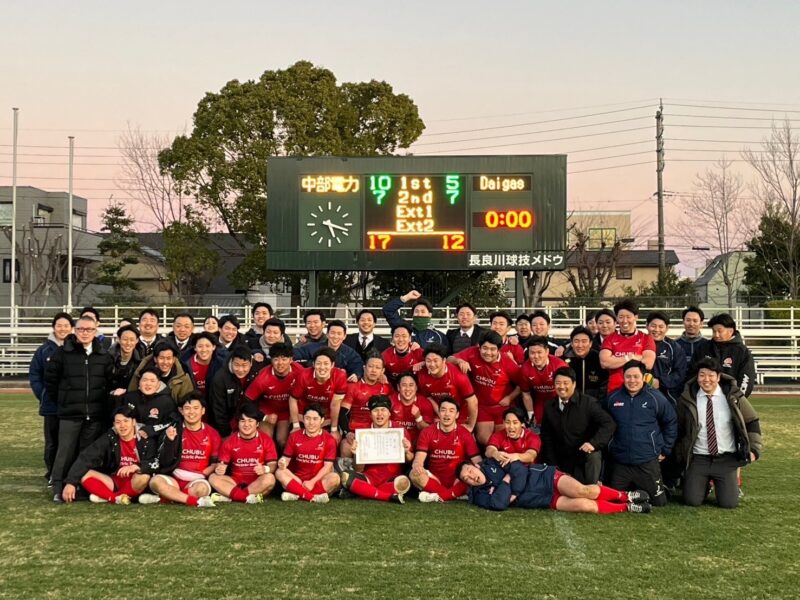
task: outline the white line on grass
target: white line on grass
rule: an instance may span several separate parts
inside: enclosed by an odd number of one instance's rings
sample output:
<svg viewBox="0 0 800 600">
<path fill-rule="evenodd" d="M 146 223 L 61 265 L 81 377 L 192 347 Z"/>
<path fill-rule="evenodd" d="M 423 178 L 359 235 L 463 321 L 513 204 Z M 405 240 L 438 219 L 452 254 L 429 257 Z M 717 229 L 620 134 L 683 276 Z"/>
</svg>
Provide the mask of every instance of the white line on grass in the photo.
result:
<svg viewBox="0 0 800 600">
<path fill-rule="evenodd" d="M 558 534 L 564 541 L 569 551 L 570 556 L 575 566 L 585 569 L 593 569 L 593 566 L 587 558 L 586 547 L 580 537 L 575 533 L 566 516 L 553 510 L 551 514 L 554 526 Z"/>
</svg>

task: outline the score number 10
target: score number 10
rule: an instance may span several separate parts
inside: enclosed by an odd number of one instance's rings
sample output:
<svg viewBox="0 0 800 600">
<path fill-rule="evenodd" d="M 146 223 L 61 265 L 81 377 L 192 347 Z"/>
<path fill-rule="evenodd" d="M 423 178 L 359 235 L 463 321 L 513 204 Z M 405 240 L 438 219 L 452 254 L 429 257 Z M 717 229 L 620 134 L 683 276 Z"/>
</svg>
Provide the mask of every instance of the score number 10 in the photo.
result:
<svg viewBox="0 0 800 600">
<path fill-rule="evenodd" d="M 441 249 L 447 251 L 465 251 L 465 235 L 461 233 L 455 233 L 453 234 L 441 234 Z M 368 234 L 369 242 L 368 246 L 369 250 L 390 250 L 393 238 L 392 234 L 384 233 L 379 234 Z M 424 240 L 432 236 L 415 236 L 415 243 L 412 245 L 419 249 L 435 249 L 433 248 L 427 248 L 423 245 L 419 245 L 419 241 Z"/>
</svg>

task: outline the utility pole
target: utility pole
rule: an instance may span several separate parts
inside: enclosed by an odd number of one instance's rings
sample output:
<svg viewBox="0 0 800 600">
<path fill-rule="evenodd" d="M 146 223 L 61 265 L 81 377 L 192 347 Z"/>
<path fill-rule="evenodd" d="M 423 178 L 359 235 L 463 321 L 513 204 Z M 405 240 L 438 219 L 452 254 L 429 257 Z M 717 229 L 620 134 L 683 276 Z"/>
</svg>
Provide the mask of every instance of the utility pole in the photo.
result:
<svg viewBox="0 0 800 600">
<path fill-rule="evenodd" d="M 13 129 L 12 172 L 12 204 L 11 227 L 11 251 L 10 274 L 10 324 L 12 331 L 12 337 L 16 335 L 16 270 L 16 222 L 17 200 L 17 153 L 18 131 L 18 115 L 19 109 L 15 107 L 13 109 Z"/>
<path fill-rule="evenodd" d="M 664 208 L 664 196 L 663 181 L 664 159 L 663 122 L 663 103 L 660 98 L 659 104 L 659 108 L 656 113 L 657 167 L 657 201 L 658 223 L 658 234 L 659 282 L 663 282 L 666 272 L 665 241 Z"/>
<path fill-rule="evenodd" d="M 68 215 L 68 263 L 67 267 L 68 273 L 67 298 L 67 303 L 68 311 L 71 311 L 73 307 L 73 176 L 74 154 L 74 136 L 68 136 L 69 144 L 69 162 Z"/>
</svg>

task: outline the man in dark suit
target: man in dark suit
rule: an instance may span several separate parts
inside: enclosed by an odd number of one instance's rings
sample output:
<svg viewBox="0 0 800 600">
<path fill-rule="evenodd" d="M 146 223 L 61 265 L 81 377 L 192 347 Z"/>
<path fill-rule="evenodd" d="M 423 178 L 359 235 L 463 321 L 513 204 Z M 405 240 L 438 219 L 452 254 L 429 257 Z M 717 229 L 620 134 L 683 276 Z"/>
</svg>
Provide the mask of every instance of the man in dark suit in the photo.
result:
<svg viewBox="0 0 800 600">
<path fill-rule="evenodd" d="M 380 354 L 390 346 L 389 340 L 374 333 L 377 318 L 375 313 L 371 310 L 367 309 L 362 309 L 357 315 L 358 332 L 347 335 L 343 344 L 348 346 L 357 352 L 366 365 L 366 357 L 368 353 L 373 352 Z"/>
<path fill-rule="evenodd" d="M 481 334 L 485 331 L 477 323 L 476 309 L 469 302 L 463 302 L 455 309 L 459 327 L 446 331 L 450 354 L 455 354 L 473 345 L 477 345 Z"/>
</svg>

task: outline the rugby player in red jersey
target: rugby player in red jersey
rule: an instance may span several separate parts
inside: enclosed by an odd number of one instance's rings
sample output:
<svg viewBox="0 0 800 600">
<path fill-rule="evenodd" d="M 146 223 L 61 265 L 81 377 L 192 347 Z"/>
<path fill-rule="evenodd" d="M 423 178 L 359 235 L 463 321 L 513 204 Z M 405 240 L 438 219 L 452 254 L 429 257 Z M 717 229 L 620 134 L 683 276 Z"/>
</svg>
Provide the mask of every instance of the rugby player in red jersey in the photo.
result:
<svg viewBox="0 0 800 600">
<path fill-rule="evenodd" d="M 398 392 L 392 394 L 391 420 L 398 426 L 405 427 L 413 446 L 417 439 L 420 431 L 435 423 L 438 417 L 438 405 L 430 399 L 418 394 L 418 387 L 415 375 L 409 372 L 400 375 L 398 385 Z"/>
<path fill-rule="evenodd" d="M 212 335 L 206 332 L 193 335 L 189 343 L 193 345 L 194 351 L 186 362 L 189 370 L 192 374 L 196 389 L 203 393 L 203 398 L 207 397 L 207 388 L 210 383 L 212 377 L 208 377 L 211 364 L 216 355 L 217 346 Z"/>
<path fill-rule="evenodd" d="M 487 331 L 481 335 L 478 346 L 468 348 L 447 359 L 458 365 L 462 372 L 469 373 L 478 401 L 478 413 L 475 433 L 479 443 L 484 447 L 494 431 L 502 429 L 504 409 L 511 405 L 520 395 L 520 390 L 517 384 L 519 377 L 519 367 L 514 360 L 500 353 L 502 338 L 495 331 Z"/>
<path fill-rule="evenodd" d="M 290 391 L 289 408 L 292 431 L 300 430 L 300 415 L 305 413 L 305 408 L 313 402 L 322 406 L 324 419 L 323 426 L 330 426 L 331 433 L 339 444 L 341 437 L 338 430 L 338 422 L 340 407 L 347 390 L 347 376 L 345 371 L 334 366 L 336 355 L 332 349 L 325 347 L 319 349 L 314 356 L 313 366 L 304 370 L 298 374 Z"/>
<path fill-rule="evenodd" d="M 628 361 L 633 360 L 641 361 L 648 371 L 652 370 L 656 359 L 656 348 L 655 343 L 651 336 L 638 330 L 636 324 L 639 308 L 634 301 L 626 299 L 616 304 L 614 310 L 619 328 L 619 332 L 614 332 L 605 337 L 601 346 L 600 355 L 601 366 L 609 371 L 608 390 L 608 395 L 622 387 L 624 381 L 623 367 Z"/>
<path fill-rule="evenodd" d="M 213 502 L 235 501 L 250 504 L 262 503 L 264 495 L 268 495 L 274 487 L 276 481 L 274 474 L 277 462 L 277 453 L 272 439 L 259 430 L 258 426 L 265 416 L 252 402 L 246 402 L 240 409 L 238 415 L 238 431 L 234 432 L 222 443 L 218 457 L 219 461 L 209 480 L 212 486 L 218 492 L 211 495 Z"/>
<path fill-rule="evenodd" d="M 503 344 L 500 350 L 501 354 L 509 356 L 515 362 L 520 365 L 525 361 L 524 350 L 517 336 L 509 336 L 508 333 L 512 326 L 512 317 L 505 311 L 497 311 L 489 314 L 490 325 L 490 329 L 502 337 Z"/>
<path fill-rule="evenodd" d="M 523 402 L 531 424 L 540 426 L 543 418 L 545 402 L 557 396 L 554 383 L 554 374 L 557 369 L 568 366 L 563 360 L 550 354 L 548 338 L 541 336 L 532 336 L 527 350 L 529 359 L 522 366 L 520 376 L 520 385 L 522 390 Z"/>
<path fill-rule="evenodd" d="M 393 386 L 397 386 L 397 380 L 400 374 L 415 370 L 415 365 L 422 363 L 424 359 L 422 350 L 418 347 L 412 348 L 412 335 L 411 326 L 407 324 L 398 324 L 392 330 L 392 346 L 382 352 L 382 356 L 384 360 L 385 372 L 388 380 Z"/>
<path fill-rule="evenodd" d="M 282 449 L 288 437 L 290 412 L 289 407 L 289 400 L 290 392 L 297 376 L 304 370 L 300 364 L 293 361 L 293 353 L 291 348 L 282 342 L 271 345 L 269 359 L 270 365 L 262 369 L 244 393 L 247 399 L 257 404 L 259 408 L 266 416 L 265 420 L 261 422 L 260 427 L 262 431 L 274 439 L 278 448 Z"/>
<path fill-rule="evenodd" d="M 340 488 L 340 478 L 333 468 L 337 450 L 337 443 L 333 436 L 323 429 L 324 409 L 316 402 L 305 407 L 303 415 L 304 429 L 291 432 L 281 458 L 278 462 L 277 479 L 285 490 L 281 496 L 281 501 L 295 501 L 301 499 L 311 502 L 328 503 L 330 494 Z"/>
<path fill-rule="evenodd" d="M 199 391 L 195 391 L 183 398 L 179 406 L 179 410 L 183 418 L 182 426 L 167 428 L 166 436 L 176 436 L 179 428 L 181 438 L 179 459 L 171 475 L 157 474 L 150 479 L 149 486 L 153 494 L 142 494 L 139 498 L 139 504 L 150 504 L 172 502 L 198 507 L 214 507 L 210 496 L 212 489 L 207 479 L 214 471 L 221 443 L 220 434 L 212 427 L 204 423 L 202 419 L 205 412 L 205 404 L 203 394 Z"/>
<path fill-rule="evenodd" d="M 391 393 L 392 389 L 388 383 L 382 383 L 384 372 L 384 364 L 382 356 L 375 354 L 367 356 L 363 377 L 359 381 L 348 384 L 346 394 L 341 406 L 339 423 L 342 431 L 347 433 L 343 437 L 340 447 L 341 457 L 350 458 L 355 454 L 351 447 L 355 439 L 354 430 L 371 427 L 372 423 L 369 401 L 371 397 L 378 395 L 387 395 Z"/>
<path fill-rule="evenodd" d="M 443 345 L 431 343 L 427 346 L 424 352 L 425 366 L 417 374 L 419 394 L 437 403 L 443 398 L 449 397 L 456 401 L 459 407 L 459 424 L 463 424 L 470 432 L 474 430 L 478 415 L 478 400 L 468 376 L 461 372 L 455 364 L 446 361 L 447 352 Z"/>
<path fill-rule="evenodd" d="M 145 489 L 152 473 L 150 466 L 158 452 L 156 446 L 138 434 L 134 408 L 124 404 L 113 412 L 113 428 L 81 452 L 67 474 L 62 494 L 63 500 L 68 503 L 75 501 L 78 483 L 90 494 L 90 501 L 97 503 L 109 502 L 126 506 Z"/>
<path fill-rule="evenodd" d="M 363 498 L 395 502 L 403 504 L 403 496 L 407 493 L 411 486 L 409 479 L 403 473 L 406 462 L 410 462 L 414 458 L 414 454 L 408 431 L 404 430 L 403 446 L 405 451 L 405 462 L 395 463 L 362 465 L 356 464 L 354 469 L 343 470 L 340 476 L 343 486 L 352 493 Z M 368 403 L 371 419 L 371 428 L 376 429 L 398 427 L 398 424 L 391 421 L 391 399 L 386 395 L 375 395 L 370 398 Z M 351 442 L 351 447 L 355 455 L 358 447 L 356 439 Z"/>
<path fill-rule="evenodd" d="M 444 502 L 458 499 L 467 492 L 467 486 L 457 479 L 457 467 L 462 461 L 469 460 L 476 464 L 480 463 L 481 457 L 478 447 L 471 433 L 464 426 L 457 424 L 459 409 L 458 405 L 451 397 L 439 399 L 439 422 L 423 430 L 418 437 L 410 478 L 416 487 L 420 489 L 419 500 L 423 502 Z"/>
<path fill-rule="evenodd" d="M 485 452 L 486 459 L 493 458 L 503 467 L 515 461 L 525 464 L 533 463 L 541 449 L 541 438 L 525 426 L 525 415 L 520 407 L 509 407 L 503 412 L 504 430 L 493 433 L 488 442 Z"/>
</svg>

